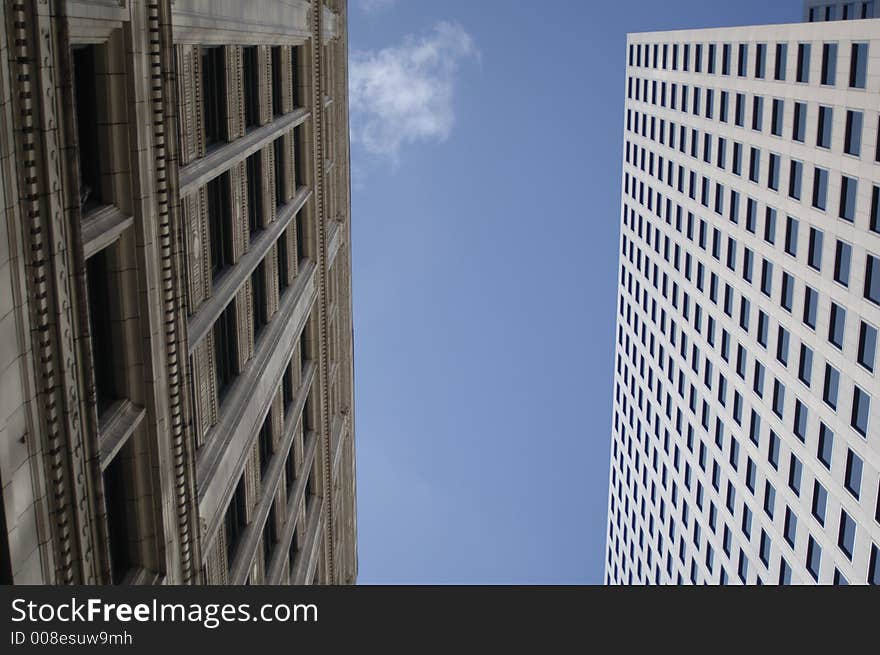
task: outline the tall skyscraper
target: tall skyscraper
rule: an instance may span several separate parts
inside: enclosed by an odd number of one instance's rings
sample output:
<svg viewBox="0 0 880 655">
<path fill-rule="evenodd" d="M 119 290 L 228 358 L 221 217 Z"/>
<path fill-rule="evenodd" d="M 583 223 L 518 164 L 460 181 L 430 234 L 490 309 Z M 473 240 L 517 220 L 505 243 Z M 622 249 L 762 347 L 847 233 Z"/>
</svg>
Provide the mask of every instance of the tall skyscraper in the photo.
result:
<svg viewBox="0 0 880 655">
<path fill-rule="evenodd" d="M 807 23 L 633 34 L 627 40 L 623 189 L 606 572 L 606 583 L 699 584 L 880 583 L 880 357 L 877 344 L 880 321 L 880 20 L 836 20 L 844 11 L 873 16 L 874 3 L 806 3 Z M 812 7 L 832 5 L 829 23 Z"/>
<path fill-rule="evenodd" d="M 0 6 L 0 85 L 2 89 L 0 150 L 0 474 L 3 501 L 0 519 L 0 581 L 19 583 L 330 583 L 353 584 L 357 574 L 353 418 L 346 0 L 268 0 L 257 2 L 190 0 L 72 0 L 57 2 L 15 0 Z"/>
</svg>

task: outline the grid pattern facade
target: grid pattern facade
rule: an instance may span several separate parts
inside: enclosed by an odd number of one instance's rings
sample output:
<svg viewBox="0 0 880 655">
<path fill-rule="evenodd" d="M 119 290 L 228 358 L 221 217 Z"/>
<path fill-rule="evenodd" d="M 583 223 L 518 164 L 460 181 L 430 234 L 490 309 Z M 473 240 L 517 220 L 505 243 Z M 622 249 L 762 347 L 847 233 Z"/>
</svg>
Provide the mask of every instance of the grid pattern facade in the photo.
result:
<svg viewBox="0 0 880 655">
<path fill-rule="evenodd" d="M 346 0 L 241 3 L 230 0 L 147 0 L 143 2 L 69 0 L 61 3 L 8 2 L 1 11 L 4 111 L 2 219 L 11 238 L 2 260 L 4 346 L 1 420 L 3 504 L 0 570 L 4 583 L 63 583 L 352 584 L 357 574 L 355 506 L 347 80 Z"/>
<path fill-rule="evenodd" d="M 808 22 L 823 22 L 837 20 L 850 20 L 871 19 L 876 17 L 876 0 L 861 0 L 857 2 L 846 0 L 805 0 L 804 7 L 804 20 Z"/>
<path fill-rule="evenodd" d="M 880 388 L 877 338 L 880 311 L 880 20 L 858 20 L 821 25 L 801 24 L 629 35 L 627 49 L 624 160 L 607 551 L 605 581 L 614 584 L 699 584 L 880 583 Z"/>
</svg>

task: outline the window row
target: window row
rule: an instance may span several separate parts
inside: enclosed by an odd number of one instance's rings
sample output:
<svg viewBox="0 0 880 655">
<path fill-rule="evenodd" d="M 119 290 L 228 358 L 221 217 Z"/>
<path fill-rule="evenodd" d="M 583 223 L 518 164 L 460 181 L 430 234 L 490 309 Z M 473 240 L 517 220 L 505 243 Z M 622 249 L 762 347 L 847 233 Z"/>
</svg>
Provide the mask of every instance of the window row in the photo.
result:
<svg viewBox="0 0 880 655">
<path fill-rule="evenodd" d="M 821 58 L 822 84 L 835 84 L 838 58 L 838 43 L 821 43 L 802 42 L 791 44 L 782 42 L 773 44 L 759 43 L 629 44 L 628 63 L 630 67 L 641 67 L 654 69 L 735 76 L 743 78 L 786 80 L 790 44 L 794 56 L 795 82 L 809 84 L 813 53 L 813 45 L 817 46 Z M 849 65 L 847 83 L 850 88 L 865 88 L 868 62 L 868 43 L 860 42 L 842 43 L 849 52 Z M 774 61 L 769 61 L 772 52 Z"/>
</svg>

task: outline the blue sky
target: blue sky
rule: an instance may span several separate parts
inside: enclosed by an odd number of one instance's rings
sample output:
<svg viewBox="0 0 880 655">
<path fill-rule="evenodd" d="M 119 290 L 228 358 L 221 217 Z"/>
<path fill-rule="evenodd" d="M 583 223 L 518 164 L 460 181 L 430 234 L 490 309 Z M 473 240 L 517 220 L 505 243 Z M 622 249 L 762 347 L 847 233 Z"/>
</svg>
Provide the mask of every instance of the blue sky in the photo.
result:
<svg viewBox="0 0 880 655">
<path fill-rule="evenodd" d="M 483 0 L 350 0 L 353 267 L 359 578 L 360 584 L 413 583 L 601 583 L 603 575 L 611 412 L 621 164 L 626 32 L 798 21 L 802 4 L 797 0 L 619 2 Z"/>
</svg>

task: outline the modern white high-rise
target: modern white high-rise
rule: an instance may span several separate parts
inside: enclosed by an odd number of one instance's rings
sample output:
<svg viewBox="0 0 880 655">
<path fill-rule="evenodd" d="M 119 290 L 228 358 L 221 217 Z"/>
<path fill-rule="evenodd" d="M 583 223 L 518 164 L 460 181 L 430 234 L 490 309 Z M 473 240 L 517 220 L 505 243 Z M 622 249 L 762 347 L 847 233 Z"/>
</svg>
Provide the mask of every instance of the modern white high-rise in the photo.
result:
<svg viewBox="0 0 880 655">
<path fill-rule="evenodd" d="M 874 3 L 806 2 L 804 23 L 631 34 L 627 41 L 624 159 L 607 550 L 605 581 L 614 584 L 719 584 L 880 583 L 880 159 L 880 20 L 840 20 L 843 9 L 873 15 Z M 810 7 L 828 5 L 832 22 L 810 13 Z"/>
</svg>

